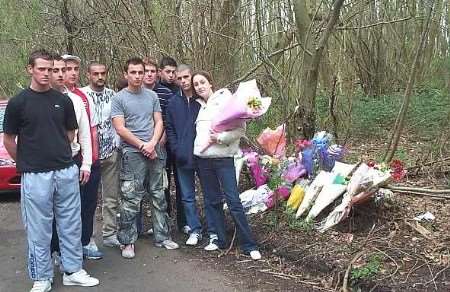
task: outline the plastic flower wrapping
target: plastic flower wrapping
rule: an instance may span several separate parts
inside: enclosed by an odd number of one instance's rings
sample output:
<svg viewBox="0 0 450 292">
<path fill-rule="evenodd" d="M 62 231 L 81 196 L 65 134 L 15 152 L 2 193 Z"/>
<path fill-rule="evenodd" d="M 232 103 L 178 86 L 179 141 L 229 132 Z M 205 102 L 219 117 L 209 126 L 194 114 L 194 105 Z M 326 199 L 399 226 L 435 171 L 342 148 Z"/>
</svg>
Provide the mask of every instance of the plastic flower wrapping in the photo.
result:
<svg viewBox="0 0 450 292">
<path fill-rule="evenodd" d="M 215 132 L 220 132 L 232 130 L 243 124 L 245 120 L 257 118 L 266 113 L 271 103 L 271 98 L 267 97 L 263 97 L 262 98 L 255 79 L 249 81 L 240 83 L 235 93 L 225 101 L 223 103 L 221 109 L 220 114 L 215 117 L 212 122 L 212 130 Z"/>
<path fill-rule="evenodd" d="M 264 149 L 265 153 L 271 156 L 279 157 L 280 158 L 285 156 L 286 140 L 286 134 L 285 125 L 280 125 L 274 130 L 267 128 L 258 136 L 257 141 L 260 146 Z"/>
<path fill-rule="evenodd" d="M 218 90 L 213 94 L 221 94 L 219 108 L 219 114 L 214 117 L 211 123 L 211 133 L 219 133 L 236 129 L 245 126 L 246 120 L 257 118 L 266 113 L 270 106 L 271 102 L 271 98 L 267 97 L 263 97 L 262 98 L 255 79 L 249 81 L 240 83 L 235 93 L 233 94 L 226 88 Z M 209 141 L 200 152 L 206 151 L 214 142 Z"/>
<path fill-rule="evenodd" d="M 391 178 L 391 172 L 387 169 L 381 169 L 375 168 L 375 164 L 371 163 L 369 164 L 361 163 L 351 177 L 347 185 L 345 194 L 343 196 L 341 203 L 331 211 L 327 217 L 322 222 L 318 224 L 316 228 L 321 232 L 325 231 L 339 223 L 349 216 L 350 211 L 353 206 L 365 202 L 374 195 L 379 188 L 387 183 Z"/>
</svg>

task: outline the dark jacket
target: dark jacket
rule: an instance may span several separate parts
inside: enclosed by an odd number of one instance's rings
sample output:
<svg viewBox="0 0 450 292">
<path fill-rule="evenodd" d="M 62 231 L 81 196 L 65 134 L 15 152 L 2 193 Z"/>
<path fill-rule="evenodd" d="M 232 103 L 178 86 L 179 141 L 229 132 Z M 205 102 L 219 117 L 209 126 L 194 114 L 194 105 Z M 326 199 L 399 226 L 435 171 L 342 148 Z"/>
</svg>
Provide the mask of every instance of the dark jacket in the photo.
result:
<svg viewBox="0 0 450 292">
<path fill-rule="evenodd" d="M 167 117 L 166 133 L 171 151 L 174 156 L 177 167 L 186 168 L 194 168 L 194 164 L 193 147 L 196 134 L 195 129 L 195 124 L 200 107 L 200 104 L 193 98 L 189 99 L 176 95 L 170 101 L 167 107 Z"/>
</svg>

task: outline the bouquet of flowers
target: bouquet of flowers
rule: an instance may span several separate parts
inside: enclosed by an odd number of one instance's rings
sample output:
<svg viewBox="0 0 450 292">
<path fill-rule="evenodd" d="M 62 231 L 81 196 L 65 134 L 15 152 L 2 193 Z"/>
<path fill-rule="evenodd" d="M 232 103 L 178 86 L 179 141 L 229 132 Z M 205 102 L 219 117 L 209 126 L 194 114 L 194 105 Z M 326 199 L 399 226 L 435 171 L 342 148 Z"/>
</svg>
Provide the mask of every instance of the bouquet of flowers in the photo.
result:
<svg viewBox="0 0 450 292">
<path fill-rule="evenodd" d="M 336 207 L 327 217 L 324 221 L 319 224 L 317 228 L 320 232 L 324 232 L 337 224 L 346 218 L 347 218 L 350 211 L 353 206 L 361 203 L 367 201 L 378 189 L 380 187 L 387 183 L 391 178 L 392 171 L 385 168 L 383 169 L 376 167 L 377 165 L 373 163 L 366 164 L 362 163 L 355 172 L 351 178 L 347 186 L 347 190 L 343 197 L 341 204 Z"/>
<path fill-rule="evenodd" d="M 231 93 L 227 90 L 223 90 L 224 100 L 221 101 L 220 109 L 212 121 L 211 130 L 212 133 L 219 133 L 232 130 L 245 125 L 246 120 L 257 118 L 266 113 L 271 103 L 271 98 L 267 97 L 263 97 L 262 98 L 255 79 L 249 81 L 240 83 L 235 93 L 231 95 Z M 213 144 L 211 142 L 206 145 L 202 151 L 203 152 Z"/>
<path fill-rule="evenodd" d="M 259 117 L 265 113 L 266 113 L 271 103 L 271 98 L 267 97 L 263 97 L 262 98 L 255 79 L 249 81 L 240 83 L 236 91 L 228 101 L 223 104 L 222 110 L 218 116 L 212 121 L 212 130 L 216 132 L 220 132 L 235 129 L 237 124 L 248 119 L 253 119 Z"/>
<path fill-rule="evenodd" d="M 286 141 L 286 137 L 285 124 L 279 126 L 274 130 L 267 128 L 258 136 L 257 141 L 268 155 L 279 157 L 284 157 L 285 155 Z"/>
</svg>

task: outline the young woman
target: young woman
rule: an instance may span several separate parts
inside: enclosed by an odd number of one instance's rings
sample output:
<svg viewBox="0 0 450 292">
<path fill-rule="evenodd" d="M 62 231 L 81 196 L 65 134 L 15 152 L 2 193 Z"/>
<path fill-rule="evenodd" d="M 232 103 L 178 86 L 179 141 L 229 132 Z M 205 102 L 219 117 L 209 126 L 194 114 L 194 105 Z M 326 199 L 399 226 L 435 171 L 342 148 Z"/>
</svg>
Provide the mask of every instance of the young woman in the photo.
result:
<svg viewBox="0 0 450 292">
<path fill-rule="evenodd" d="M 192 82 L 195 94 L 201 98 L 201 106 L 196 123 L 196 136 L 194 144 L 194 154 L 196 159 L 200 181 L 204 195 L 205 210 L 209 236 L 209 243 L 204 250 L 216 250 L 220 248 L 225 248 L 226 242 L 225 222 L 223 208 L 224 198 L 227 204 L 237 229 L 237 234 L 242 250 L 256 260 L 260 259 L 261 255 L 254 239 L 240 200 L 235 173 L 234 156 L 239 148 L 239 140 L 245 133 L 245 127 L 219 133 L 211 132 L 211 122 L 214 116 L 220 114 L 221 97 L 223 97 L 224 89 L 213 93 L 212 79 L 208 72 L 201 71 L 192 74 Z M 212 144 L 206 150 L 205 145 Z"/>
</svg>

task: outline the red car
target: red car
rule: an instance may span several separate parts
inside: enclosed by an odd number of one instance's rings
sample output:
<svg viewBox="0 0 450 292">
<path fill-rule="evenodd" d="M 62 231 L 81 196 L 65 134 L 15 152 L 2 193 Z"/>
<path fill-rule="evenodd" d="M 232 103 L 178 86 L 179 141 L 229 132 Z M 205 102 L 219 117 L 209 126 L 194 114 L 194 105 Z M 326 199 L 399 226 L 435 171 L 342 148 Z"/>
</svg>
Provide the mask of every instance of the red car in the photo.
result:
<svg viewBox="0 0 450 292">
<path fill-rule="evenodd" d="M 6 100 L 0 100 L 0 192 L 7 192 L 16 191 L 20 190 L 20 175 L 16 171 L 16 167 L 15 163 L 10 156 L 6 150 L 3 143 L 3 120 L 7 102 Z"/>
</svg>

